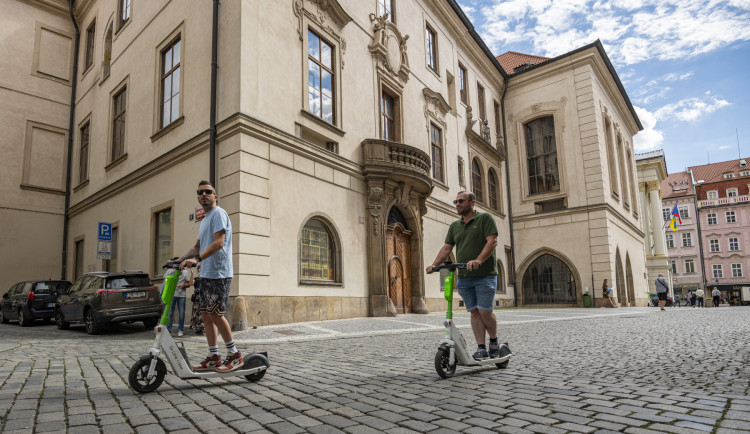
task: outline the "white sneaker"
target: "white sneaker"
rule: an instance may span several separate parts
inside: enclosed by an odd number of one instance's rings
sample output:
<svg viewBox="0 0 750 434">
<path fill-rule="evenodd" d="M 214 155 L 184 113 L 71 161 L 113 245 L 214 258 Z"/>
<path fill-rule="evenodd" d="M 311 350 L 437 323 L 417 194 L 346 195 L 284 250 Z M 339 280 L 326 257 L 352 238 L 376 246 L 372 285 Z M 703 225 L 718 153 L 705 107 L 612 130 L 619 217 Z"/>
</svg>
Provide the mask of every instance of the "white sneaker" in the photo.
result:
<svg viewBox="0 0 750 434">
<path fill-rule="evenodd" d="M 183 335 L 183 331 L 179 330 L 177 335 L 178 337 L 182 337 Z"/>
</svg>

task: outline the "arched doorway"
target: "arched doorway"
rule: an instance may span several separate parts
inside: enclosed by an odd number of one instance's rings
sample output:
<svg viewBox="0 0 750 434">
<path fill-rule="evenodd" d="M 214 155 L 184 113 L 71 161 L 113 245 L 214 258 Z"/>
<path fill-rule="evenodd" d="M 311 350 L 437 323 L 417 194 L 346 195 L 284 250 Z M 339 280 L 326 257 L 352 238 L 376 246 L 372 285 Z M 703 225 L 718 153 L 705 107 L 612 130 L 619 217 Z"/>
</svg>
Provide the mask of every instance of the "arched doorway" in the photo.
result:
<svg viewBox="0 0 750 434">
<path fill-rule="evenodd" d="M 616 279 L 616 287 L 618 302 L 623 305 L 627 303 L 625 282 L 621 258 L 619 248 L 616 252 L 616 261 L 615 265 Z"/>
<path fill-rule="evenodd" d="M 411 312 L 412 308 L 411 250 L 411 238 L 412 232 L 408 230 L 407 222 L 400 210 L 395 206 L 389 211 L 386 229 L 386 257 L 388 285 L 388 294 L 397 313 Z"/>
<path fill-rule="evenodd" d="M 628 300 L 628 306 L 636 306 L 634 287 L 632 270 L 630 261 L 629 254 L 626 254 L 626 265 L 625 269 L 627 290 Z"/>
<path fill-rule="evenodd" d="M 525 305 L 538 304 L 577 304 L 577 286 L 575 276 L 567 264 L 557 257 L 550 254 L 543 254 L 534 260 L 525 271 L 523 279 L 523 301 Z"/>
</svg>

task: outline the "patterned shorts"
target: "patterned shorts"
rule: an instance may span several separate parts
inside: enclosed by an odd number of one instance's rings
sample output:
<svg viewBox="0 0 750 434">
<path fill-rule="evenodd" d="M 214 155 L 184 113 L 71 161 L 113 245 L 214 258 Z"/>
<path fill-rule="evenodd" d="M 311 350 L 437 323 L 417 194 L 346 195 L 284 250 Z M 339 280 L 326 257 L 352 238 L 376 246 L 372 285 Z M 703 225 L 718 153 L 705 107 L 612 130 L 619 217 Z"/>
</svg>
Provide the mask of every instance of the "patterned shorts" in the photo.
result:
<svg viewBox="0 0 750 434">
<path fill-rule="evenodd" d="M 200 312 L 205 312 L 217 314 L 223 316 L 225 316 L 232 278 L 223 278 L 217 279 L 201 278 L 201 289 L 199 293 L 199 306 Z"/>
</svg>

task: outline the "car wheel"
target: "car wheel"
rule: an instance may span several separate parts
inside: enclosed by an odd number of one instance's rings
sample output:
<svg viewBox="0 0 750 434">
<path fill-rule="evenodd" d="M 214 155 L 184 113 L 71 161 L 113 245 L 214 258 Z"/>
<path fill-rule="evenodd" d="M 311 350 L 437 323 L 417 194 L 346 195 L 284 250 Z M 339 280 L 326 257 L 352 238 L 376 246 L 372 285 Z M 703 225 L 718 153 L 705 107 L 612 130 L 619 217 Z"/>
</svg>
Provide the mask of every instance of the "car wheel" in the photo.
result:
<svg viewBox="0 0 750 434">
<path fill-rule="evenodd" d="M 88 309 L 84 314 L 84 321 L 86 330 L 88 334 L 93 335 L 98 334 L 101 329 L 101 325 L 97 323 L 93 310 L 94 309 Z"/>
<path fill-rule="evenodd" d="M 155 318 L 151 318 L 149 319 L 143 320 L 143 323 L 146 328 L 151 329 L 153 328 L 159 323 L 159 319 Z"/>
<path fill-rule="evenodd" d="M 0 308 L 0 323 L 5 324 L 7 324 L 9 321 L 7 317 L 4 314 Z"/>
<path fill-rule="evenodd" d="M 60 307 L 55 308 L 55 321 L 58 329 L 61 330 L 65 330 L 69 328 L 70 327 L 70 323 L 65 321 L 63 315 L 62 311 Z"/>
<path fill-rule="evenodd" d="M 26 314 L 23 308 L 20 308 L 18 312 L 19 324 L 21 327 L 25 327 L 31 325 L 31 321 Z"/>
</svg>

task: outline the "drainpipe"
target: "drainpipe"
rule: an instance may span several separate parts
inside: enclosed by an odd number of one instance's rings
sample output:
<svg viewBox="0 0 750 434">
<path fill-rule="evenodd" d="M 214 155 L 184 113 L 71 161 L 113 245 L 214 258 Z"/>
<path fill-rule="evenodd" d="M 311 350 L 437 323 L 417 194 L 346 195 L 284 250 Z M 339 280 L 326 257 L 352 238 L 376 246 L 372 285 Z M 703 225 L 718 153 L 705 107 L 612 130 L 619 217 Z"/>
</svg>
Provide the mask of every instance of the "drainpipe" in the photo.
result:
<svg viewBox="0 0 750 434">
<path fill-rule="evenodd" d="M 218 66 L 217 62 L 218 40 L 218 24 L 219 0 L 213 0 L 212 38 L 211 65 L 210 100 L 210 116 L 209 139 L 209 180 L 216 189 L 215 169 L 216 159 L 215 151 L 216 143 L 216 126 L 217 72 Z"/>
<path fill-rule="evenodd" d="M 61 277 L 62 280 L 66 280 L 68 248 L 67 242 L 69 229 L 69 213 L 71 190 L 73 144 L 75 113 L 75 102 L 77 86 L 77 79 L 79 51 L 80 33 L 73 11 L 73 7 L 75 0 L 69 0 L 69 14 L 73 23 L 75 30 L 74 67 L 73 65 L 71 96 L 70 103 L 69 127 L 67 151 L 66 183 L 64 211 Z"/>
<path fill-rule="evenodd" d="M 697 200 L 697 194 L 696 183 L 693 172 L 692 170 L 689 170 L 691 182 L 691 184 L 693 191 L 693 198 L 695 211 L 697 231 L 698 236 L 699 248 L 699 252 L 701 264 L 701 269 L 702 287 L 706 292 L 707 286 L 706 271 L 705 266 L 704 255 L 702 246 L 701 223 L 700 215 Z"/>
<path fill-rule="evenodd" d="M 509 270 L 509 274 L 513 272 L 514 292 L 514 306 L 518 308 L 518 290 L 520 286 L 517 281 L 516 266 L 514 236 L 512 213 L 512 201 L 510 184 L 509 159 L 507 130 L 506 129 L 506 121 L 504 101 L 508 86 L 508 82 L 506 78 L 505 85 L 501 99 L 502 125 L 503 131 L 503 135 L 505 139 L 504 143 L 506 154 L 505 166 L 506 170 L 506 185 L 508 208 L 508 217 L 510 234 L 511 254 L 511 259 L 513 263 L 513 270 Z"/>
</svg>

